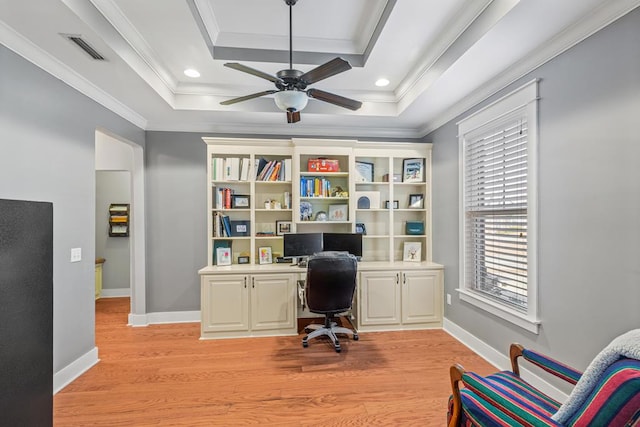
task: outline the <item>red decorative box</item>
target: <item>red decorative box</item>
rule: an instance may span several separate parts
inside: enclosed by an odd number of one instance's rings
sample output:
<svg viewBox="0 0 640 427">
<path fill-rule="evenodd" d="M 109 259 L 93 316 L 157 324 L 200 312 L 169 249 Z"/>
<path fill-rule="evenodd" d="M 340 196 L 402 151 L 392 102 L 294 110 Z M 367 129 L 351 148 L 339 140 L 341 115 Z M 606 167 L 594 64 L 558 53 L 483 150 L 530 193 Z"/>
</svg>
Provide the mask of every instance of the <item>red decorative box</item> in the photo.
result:
<svg viewBox="0 0 640 427">
<path fill-rule="evenodd" d="M 316 159 L 308 159 L 308 172 L 340 172 L 339 162 L 338 160 L 321 158 Z"/>
</svg>

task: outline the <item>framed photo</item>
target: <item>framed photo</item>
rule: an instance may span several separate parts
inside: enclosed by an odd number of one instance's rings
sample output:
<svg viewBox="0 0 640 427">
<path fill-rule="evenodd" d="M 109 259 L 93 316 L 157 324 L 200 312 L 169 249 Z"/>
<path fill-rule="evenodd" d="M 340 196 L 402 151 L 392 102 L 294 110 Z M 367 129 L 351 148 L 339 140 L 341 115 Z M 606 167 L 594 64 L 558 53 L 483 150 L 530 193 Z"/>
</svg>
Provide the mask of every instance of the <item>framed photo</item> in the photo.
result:
<svg viewBox="0 0 640 427">
<path fill-rule="evenodd" d="M 221 266 L 226 265 L 231 265 L 231 248 L 217 248 L 216 251 L 216 264 Z"/>
<path fill-rule="evenodd" d="M 374 164 L 372 163 L 356 161 L 355 164 L 355 182 L 365 182 L 363 183 L 373 182 L 374 178 Z"/>
<path fill-rule="evenodd" d="M 249 260 L 250 260 L 249 256 L 238 256 L 238 264 L 249 264 Z"/>
<path fill-rule="evenodd" d="M 276 235 L 282 235 L 293 232 L 292 231 L 292 222 L 290 221 L 276 221 Z"/>
<path fill-rule="evenodd" d="M 231 232 L 230 237 L 246 236 L 250 236 L 250 221 L 246 220 L 231 220 L 230 222 Z"/>
<path fill-rule="evenodd" d="M 355 227 L 355 231 L 356 233 L 366 235 L 366 228 L 364 223 L 356 223 Z"/>
<path fill-rule="evenodd" d="M 424 208 L 424 198 L 423 194 L 410 194 L 409 197 L 409 203 L 408 208 L 420 209 Z"/>
<path fill-rule="evenodd" d="M 260 247 L 258 252 L 259 254 L 259 264 L 271 264 L 272 262 L 272 248 L 270 247 Z"/>
<path fill-rule="evenodd" d="M 403 170 L 402 181 L 407 183 L 416 182 L 424 182 L 424 159 L 420 158 L 414 159 L 403 159 Z"/>
<path fill-rule="evenodd" d="M 250 206 L 250 196 L 248 195 L 232 195 L 231 198 L 232 204 L 232 208 L 249 208 Z"/>
<path fill-rule="evenodd" d="M 399 207 L 399 202 L 398 200 L 394 200 L 393 203 L 393 209 L 398 209 Z M 386 201 L 385 202 L 385 209 L 389 209 L 391 208 L 391 204 L 389 200 L 388 200 Z"/>
<path fill-rule="evenodd" d="M 348 221 L 348 204 L 337 204 L 335 205 L 329 205 L 329 221 Z"/>
<path fill-rule="evenodd" d="M 404 242 L 403 255 L 403 261 L 417 262 L 421 262 L 421 242 Z"/>
</svg>

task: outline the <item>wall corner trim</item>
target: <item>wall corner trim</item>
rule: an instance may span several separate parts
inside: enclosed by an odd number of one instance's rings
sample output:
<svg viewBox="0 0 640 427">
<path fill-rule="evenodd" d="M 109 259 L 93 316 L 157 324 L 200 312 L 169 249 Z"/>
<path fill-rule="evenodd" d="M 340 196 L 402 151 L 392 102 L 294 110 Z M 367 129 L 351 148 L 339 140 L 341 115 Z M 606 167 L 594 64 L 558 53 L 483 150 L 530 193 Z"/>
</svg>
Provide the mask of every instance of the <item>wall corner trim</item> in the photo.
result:
<svg viewBox="0 0 640 427">
<path fill-rule="evenodd" d="M 100 361 L 98 357 L 98 348 L 94 346 L 94 348 L 77 359 L 59 371 L 54 373 L 53 384 L 53 394 L 56 394 Z"/>
</svg>

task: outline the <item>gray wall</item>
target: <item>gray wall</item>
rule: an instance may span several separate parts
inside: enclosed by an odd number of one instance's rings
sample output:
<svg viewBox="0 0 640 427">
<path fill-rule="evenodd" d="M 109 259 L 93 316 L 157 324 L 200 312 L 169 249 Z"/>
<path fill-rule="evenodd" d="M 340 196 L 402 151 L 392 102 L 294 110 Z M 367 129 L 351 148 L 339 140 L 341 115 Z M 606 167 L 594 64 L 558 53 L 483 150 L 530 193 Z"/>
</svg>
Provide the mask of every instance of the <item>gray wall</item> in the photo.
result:
<svg viewBox="0 0 640 427">
<path fill-rule="evenodd" d="M 147 312 L 187 311 L 200 309 L 200 289 L 197 271 L 206 265 L 207 244 L 206 147 L 201 134 L 172 132 L 146 132 L 147 143 L 145 153 L 147 232 L 146 265 L 147 282 L 146 291 Z"/>
<path fill-rule="evenodd" d="M 0 47 L 0 198 L 48 201 L 53 202 L 54 226 L 54 372 L 58 371 L 88 352 L 95 348 L 94 319 L 94 264 L 95 188 L 94 149 L 96 128 L 101 127 L 136 143 L 144 145 L 144 132 L 25 60 L 4 47 Z M 70 263 L 70 248 L 82 247 L 82 262 Z"/>
<path fill-rule="evenodd" d="M 130 289 L 130 237 L 109 237 L 109 206 L 113 203 L 124 203 L 131 204 L 131 174 L 127 171 L 96 171 L 96 239 L 95 243 L 96 257 L 105 258 L 106 262 L 103 265 L 103 289 Z"/>
<path fill-rule="evenodd" d="M 597 352 L 615 336 L 628 330 L 640 327 L 640 189 L 640 139 L 636 126 L 640 112 L 640 8 L 631 13 L 523 78 L 487 101 L 484 105 L 533 78 L 541 78 L 539 89 L 539 303 L 542 324 L 539 336 L 529 333 L 458 300 L 455 290 L 459 284 L 458 209 L 458 149 L 456 121 L 466 117 L 466 113 L 424 138 L 433 144 L 433 200 L 434 260 L 445 264 L 445 291 L 453 296 L 453 305 L 445 307 L 445 317 L 504 354 L 510 342 L 517 341 L 549 353 L 579 368 L 584 368 Z"/>
</svg>

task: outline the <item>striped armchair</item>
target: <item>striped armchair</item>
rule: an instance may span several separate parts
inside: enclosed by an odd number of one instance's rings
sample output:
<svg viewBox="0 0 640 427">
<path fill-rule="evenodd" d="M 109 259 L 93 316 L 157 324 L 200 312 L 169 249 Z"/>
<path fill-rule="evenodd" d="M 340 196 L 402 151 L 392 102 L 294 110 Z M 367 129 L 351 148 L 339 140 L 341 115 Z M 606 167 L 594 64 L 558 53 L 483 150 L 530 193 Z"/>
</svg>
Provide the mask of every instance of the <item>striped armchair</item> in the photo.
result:
<svg viewBox="0 0 640 427">
<path fill-rule="evenodd" d="M 628 358 L 618 352 L 608 352 L 606 358 L 596 357 L 584 374 L 535 351 L 526 349 L 518 344 L 512 344 L 510 350 L 512 371 L 503 371 L 484 377 L 464 370 L 460 365 L 451 366 L 450 373 L 453 393 L 449 400 L 448 427 L 495 426 L 583 426 L 640 427 L 640 359 L 635 352 Z M 545 371 L 574 385 L 574 389 L 566 402 L 562 404 L 536 389 L 520 377 L 518 362 L 520 357 Z M 640 352 L 640 329 L 638 335 L 634 336 L 635 344 Z M 460 388 L 460 382 L 465 386 Z"/>
</svg>

